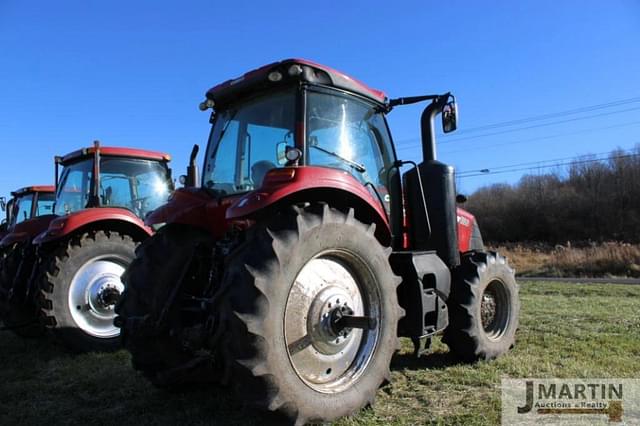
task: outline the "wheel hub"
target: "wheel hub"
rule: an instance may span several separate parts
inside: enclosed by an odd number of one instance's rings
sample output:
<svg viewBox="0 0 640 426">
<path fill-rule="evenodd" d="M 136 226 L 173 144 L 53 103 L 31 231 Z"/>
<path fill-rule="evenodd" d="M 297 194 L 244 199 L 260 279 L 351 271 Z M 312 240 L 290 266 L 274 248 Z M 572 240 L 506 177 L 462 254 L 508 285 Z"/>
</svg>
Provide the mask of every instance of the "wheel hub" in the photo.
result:
<svg viewBox="0 0 640 426">
<path fill-rule="evenodd" d="M 284 318 L 285 337 L 291 363 L 299 377 L 311 387 L 321 392 L 335 392 L 355 377 L 369 357 L 369 352 L 363 353 L 363 345 L 367 351 L 377 333 L 370 325 L 376 322 L 365 316 L 369 301 L 362 289 L 364 285 L 345 263 L 337 259 L 326 257 L 318 257 L 308 262 L 298 275 L 290 291 Z"/>
<path fill-rule="evenodd" d="M 107 257 L 91 259 L 76 272 L 69 286 L 69 309 L 74 320 L 79 327 L 88 334 L 96 337 L 109 338 L 119 335 L 119 330 L 113 323 L 115 315 L 114 308 L 124 289 L 124 285 L 120 279 L 125 269 L 121 260 Z"/>
<path fill-rule="evenodd" d="M 495 340 L 501 338 L 508 326 L 510 314 L 509 293 L 504 283 L 499 280 L 494 280 L 487 285 L 482 295 L 480 311 L 482 326 L 488 338 Z"/>
<path fill-rule="evenodd" d="M 485 329 L 489 328 L 495 318 L 496 312 L 496 304 L 495 295 L 491 292 L 485 291 L 482 298 L 481 307 L 481 312 L 482 324 Z"/>
<path fill-rule="evenodd" d="M 89 308 L 95 312 L 102 315 L 110 315 L 113 311 L 115 305 L 119 299 L 123 288 L 123 286 L 118 277 L 108 274 L 97 279 L 89 289 L 89 301 L 88 299 Z"/>
</svg>

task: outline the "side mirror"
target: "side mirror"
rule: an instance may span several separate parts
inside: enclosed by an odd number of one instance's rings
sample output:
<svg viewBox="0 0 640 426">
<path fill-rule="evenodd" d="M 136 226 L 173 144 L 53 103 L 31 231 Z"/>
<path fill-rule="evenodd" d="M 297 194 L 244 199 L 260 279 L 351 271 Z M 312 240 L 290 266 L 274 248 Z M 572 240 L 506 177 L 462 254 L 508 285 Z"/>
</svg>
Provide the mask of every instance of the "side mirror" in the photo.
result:
<svg viewBox="0 0 640 426">
<path fill-rule="evenodd" d="M 462 204 L 466 203 L 468 199 L 467 196 L 466 196 L 462 194 L 458 194 L 456 197 L 456 203 L 461 204 Z"/>
<path fill-rule="evenodd" d="M 6 198 L 4 197 L 0 197 L 0 208 L 2 211 L 6 211 L 7 204 L 6 203 Z"/>
<path fill-rule="evenodd" d="M 444 133 L 448 133 L 457 130 L 457 121 L 458 119 L 457 106 L 454 98 L 444 106 L 442 112 L 442 125 Z"/>
<path fill-rule="evenodd" d="M 299 161 L 302 156 L 302 152 L 298 148 L 290 146 L 285 142 L 281 142 L 277 144 L 276 149 L 277 161 L 278 165 L 291 166 L 297 166 Z"/>
<path fill-rule="evenodd" d="M 284 141 L 279 143 L 276 146 L 276 157 L 278 165 L 282 165 L 286 164 L 287 160 L 286 154 L 288 145 L 287 146 L 287 142 Z"/>
</svg>

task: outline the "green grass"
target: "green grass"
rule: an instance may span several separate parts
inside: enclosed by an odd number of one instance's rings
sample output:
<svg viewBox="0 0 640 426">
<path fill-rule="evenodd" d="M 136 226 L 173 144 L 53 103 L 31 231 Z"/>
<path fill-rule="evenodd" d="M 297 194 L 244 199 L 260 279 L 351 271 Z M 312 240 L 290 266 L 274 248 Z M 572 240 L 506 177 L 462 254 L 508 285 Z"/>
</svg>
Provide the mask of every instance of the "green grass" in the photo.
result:
<svg viewBox="0 0 640 426">
<path fill-rule="evenodd" d="M 432 353 L 419 360 L 412 359 L 410 341 L 403 342 L 403 351 L 393 360 L 393 384 L 379 390 L 376 405 L 351 418 L 341 420 L 337 425 L 496 424 L 500 419 L 500 379 L 531 377 L 616 377 L 639 378 L 640 371 L 640 286 L 608 285 L 588 285 L 521 282 L 522 311 L 517 344 L 511 353 L 497 360 L 470 365 L 457 364 L 448 354 L 446 346 L 435 340 Z M 131 368 L 127 353 L 72 355 L 48 340 L 23 340 L 8 332 L 0 332 L 0 424 L 75 424 L 79 423 L 136 425 L 165 424 L 226 425 L 232 424 L 261 425 L 269 422 L 269 417 L 229 398 L 227 389 L 203 387 L 187 392 L 168 392 L 155 389 Z"/>
</svg>

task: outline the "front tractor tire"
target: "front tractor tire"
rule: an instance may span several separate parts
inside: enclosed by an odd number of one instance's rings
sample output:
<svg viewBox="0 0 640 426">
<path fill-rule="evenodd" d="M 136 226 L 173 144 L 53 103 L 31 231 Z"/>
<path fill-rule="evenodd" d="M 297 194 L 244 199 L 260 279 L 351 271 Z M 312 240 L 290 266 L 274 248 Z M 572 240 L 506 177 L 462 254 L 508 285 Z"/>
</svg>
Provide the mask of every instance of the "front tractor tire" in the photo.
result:
<svg viewBox="0 0 640 426">
<path fill-rule="evenodd" d="M 131 237 L 114 232 L 98 231 L 83 234 L 64 242 L 51 253 L 43 254 L 38 278 L 40 291 L 38 300 L 44 322 L 63 343 L 73 350 L 80 352 L 101 351 L 111 351 L 120 348 L 120 330 L 113 325 L 115 305 L 124 289 L 121 276 L 134 257 L 136 244 Z"/>
<path fill-rule="evenodd" d="M 466 362 L 493 359 L 504 354 L 514 346 L 520 308 L 517 285 L 514 271 L 509 267 L 506 258 L 494 252 L 474 252 L 465 253 L 461 259 L 461 265 L 454 271 L 451 295 L 447 303 L 449 310 L 449 325 L 444 331 L 443 342 L 447 344 L 454 355 Z"/>
<path fill-rule="evenodd" d="M 256 225 L 251 236 L 233 255 L 227 266 L 222 286 L 227 295 L 220 312 L 222 322 L 227 328 L 221 346 L 223 360 L 238 397 L 260 408 L 284 414 L 292 423 L 323 422 L 350 415 L 372 403 L 381 384 L 390 378 L 389 369 L 391 358 L 397 346 L 397 323 L 403 312 L 397 301 L 396 288 L 400 281 L 392 272 L 389 262 L 390 249 L 383 246 L 374 235 L 375 226 L 355 220 L 353 208 L 346 213 L 324 205 L 313 205 L 277 215 L 266 223 Z M 343 314 L 351 319 L 340 323 Z"/>
<path fill-rule="evenodd" d="M 120 326 L 123 346 L 131 353 L 133 367 L 141 372 L 156 386 L 162 388 L 174 387 L 195 381 L 213 381 L 208 370 L 203 370 L 199 364 L 194 362 L 197 357 L 186 342 L 182 341 L 180 333 L 174 332 L 189 326 L 185 321 L 187 315 L 180 315 L 180 302 L 187 297 L 202 297 L 207 282 L 202 283 L 199 274 L 195 273 L 197 260 L 211 255 L 212 239 L 207 232 L 190 226 L 170 224 L 160 229 L 156 234 L 143 242 L 136 251 L 136 257 L 122 278 L 126 285 L 126 290 L 116 307 L 117 319 L 116 323 Z M 170 305 L 170 311 L 166 310 L 168 300 L 173 293 L 174 299 Z M 157 325 L 163 315 L 167 319 L 162 325 Z M 174 292 L 180 286 L 180 292 Z M 181 283 L 181 279 L 189 281 Z"/>
</svg>

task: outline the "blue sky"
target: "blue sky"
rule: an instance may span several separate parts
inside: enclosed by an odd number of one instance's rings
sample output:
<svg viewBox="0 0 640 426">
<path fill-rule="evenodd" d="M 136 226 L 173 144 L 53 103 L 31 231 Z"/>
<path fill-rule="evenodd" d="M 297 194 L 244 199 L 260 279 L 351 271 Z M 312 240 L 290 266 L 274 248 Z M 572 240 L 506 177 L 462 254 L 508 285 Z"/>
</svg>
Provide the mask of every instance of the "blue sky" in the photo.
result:
<svg viewBox="0 0 640 426">
<path fill-rule="evenodd" d="M 453 91 L 460 105 L 460 132 L 440 139 L 440 159 L 464 171 L 607 151 L 619 146 L 627 149 L 640 142 L 640 101 L 583 115 L 561 116 L 535 124 L 606 113 L 600 116 L 473 139 L 483 132 L 464 133 L 466 129 L 640 96 L 640 4 L 637 0 L 601 1 L 482 1 L 332 2 L 316 3 L 292 2 L 136 1 L 33 1 L 3 0 L 0 4 L 0 194 L 32 183 L 47 183 L 53 181 L 53 158 L 99 139 L 106 145 L 131 146 L 171 152 L 176 174 L 183 173 L 192 144 L 205 143 L 209 128 L 208 116 L 196 108 L 209 87 L 268 62 L 289 57 L 308 58 L 346 72 L 393 97 Z M 402 158 L 420 157 L 418 142 L 421 106 L 409 106 L 392 111 L 389 121 Z M 460 179 L 459 188 L 464 193 L 493 182 L 516 182 L 521 172 Z"/>
</svg>

